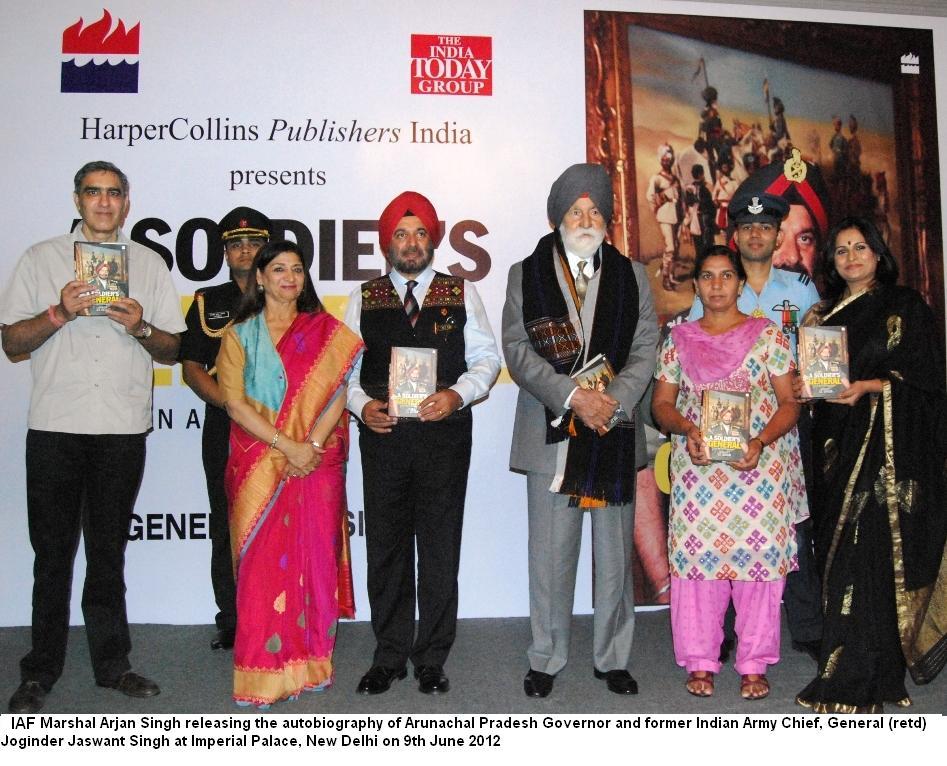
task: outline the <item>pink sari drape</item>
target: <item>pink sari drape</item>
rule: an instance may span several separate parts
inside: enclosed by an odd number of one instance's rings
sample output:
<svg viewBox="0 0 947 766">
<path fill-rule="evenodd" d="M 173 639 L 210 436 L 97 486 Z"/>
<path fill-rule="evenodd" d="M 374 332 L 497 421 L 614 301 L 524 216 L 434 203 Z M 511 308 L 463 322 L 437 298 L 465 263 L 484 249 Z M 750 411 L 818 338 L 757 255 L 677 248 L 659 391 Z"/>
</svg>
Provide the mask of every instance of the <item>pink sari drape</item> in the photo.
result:
<svg viewBox="0 0 947 766">
<path fill-rule="evenodd" d="M 348 446 L 348 419 L 344 414 L 326 443 L 326 451 L 319 467 L 307 477 L 282 480 L 285 457 L 233 424 L 226 478 L 237 587 L 237 635 L 234 650 L 234 700 L 261 705 L 330 685 L 333 673 L 332 658 L 338 617 L 354 617 L 345 490 L 345 468 Z M 304 440 L 334 398 L 345 395 L 345 381 L 363 345 L 356 335 L 324 311 L 317 314 L 300 314 L 276 347 L 285 376 L 286 392 L 274 426 L 294 440 Z"/>
</svg>

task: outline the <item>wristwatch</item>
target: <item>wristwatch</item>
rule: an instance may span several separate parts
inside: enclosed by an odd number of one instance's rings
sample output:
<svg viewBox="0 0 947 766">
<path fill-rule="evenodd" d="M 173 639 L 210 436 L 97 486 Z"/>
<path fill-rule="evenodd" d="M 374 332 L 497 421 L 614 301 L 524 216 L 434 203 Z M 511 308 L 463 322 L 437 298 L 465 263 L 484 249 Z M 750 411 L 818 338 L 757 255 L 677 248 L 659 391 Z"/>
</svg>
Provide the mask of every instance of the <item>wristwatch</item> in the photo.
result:
<svg viewBox="0 0 947 766">
<path fill-rule="evenodd" d="M 152 326 L 148 323 L 143 321 L 142 324 L 142 329 L 138 332 L 134 334 L 134 337 L 138 339 L 143 340 L 150 338 L 152 334 L 153 330 Z"/>
</svg>

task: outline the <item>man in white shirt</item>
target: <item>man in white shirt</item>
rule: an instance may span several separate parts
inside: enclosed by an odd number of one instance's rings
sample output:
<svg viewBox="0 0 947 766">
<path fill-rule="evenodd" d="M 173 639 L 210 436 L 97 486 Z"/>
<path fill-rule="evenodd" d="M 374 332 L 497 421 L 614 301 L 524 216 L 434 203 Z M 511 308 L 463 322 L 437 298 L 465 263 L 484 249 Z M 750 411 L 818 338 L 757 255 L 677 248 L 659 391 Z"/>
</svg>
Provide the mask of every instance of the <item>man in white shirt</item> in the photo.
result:
<svg viewBox="0 0 947 766">
<path fill-rule="evenodd" d="M 35 554 L 31 651 L 20 661 L 22 683 L 8 703 L 12 713 L 37 713 L 63 669 L 67 640 L 73 559 L 79 536 L 83 532 L 87 565 L 82 605 L 96 684 L 136 697 L 150 697 L 160 693 L 157 684 L 130 671 L 128 656 L 131 648 L 125 604 L 124 557 L 130 520 L 144 466 L 146 433 L 152 429 L 152 360 L 174 363 L 184 325 L 179 300 L 166 265 L 157 253 L 128 239 L 120 229 L 129 209 L 129 179 L 110 162 L 88 162 L 75 176 L 73 200 L 82 219 L 73 232 L 33 245 L 20 259 L 0 301 L 3 351 L 11 357 L 29 354 L 33 380 L 26 446 L 27 508 L 31 543 Z M 104 317 L 77 316 L 96 298 L 88 283 L 77 279 L 74 268 L 74 242 L 122 242 L 128 246 L 129 294 L 110 304 Z"/>
<path fill-rule="evenodd" d="M 369 602 L 376 645 L 372 666 L 357 685 L 359 694 L 379 694 L 389 690 L 392 680 L 405 678 L 407 660 L 411 660 L 421 693 L 446 693 L 450 685 L 443 668 L 455 637 L 458 596 L 457 581 L 465 494 L 471 447 L 471 405 L 486 394 L 498 375 L 500 360 L 493 334 L 476 289 L 463 279 L 435 272 L 431 265 L 442 231 L 432 203 L 417 192 L 405 191 L 390 202 L 379 218 L 379 242 L 392 268 L 391 273 L 361 285 L 351 294 L 344 322 L 364 339 L 366 349 L 350 380 L 347 406 L 359 421 L 365 512 Z M 388 414 L 391 347 L 429 348 L 437 350 L 437 390 L 419 403 L 419 419 L 399 419 Z M 415 541 L 417 545 L 417 583 L 415 579 Z M 419 616 L 415 631 L 415 594 Z"/>
<path fill-rule="evenodd" d="M 658 333 L 652 297 L 643 265 L 626 258 L 603 239 L 612 214 L 613 194 L 610 177 L 599 164 L 574 164 L 551 186 L 546 213 L 553 232 L 541 238 L 533 254 L 510 269 L 503 319 L 503 350 L 510 374 L 519 387 L 509 468 L 527 475 L 529 534 L 529 582 L 532 643 L 527 653 L 530 667 L 523 684 L 527 697 L 548 697 L 555 677 L 567 662 L 575 580 L 585 508 L 591 510 L 593 551 L 595 556 L 595 609 L 593 625 L 593 672 L 615 694 L 637 694 L 637 683 L 628 671 L 634 627 L 634 596 L 632 562 L 636 469 L 647 463 L 644 435 L 637 409 L 653 374 Z M 600 354 L 605 355 L 616 374 L 604 391 L 578 388 L 571 375 Z"/>
</svg>

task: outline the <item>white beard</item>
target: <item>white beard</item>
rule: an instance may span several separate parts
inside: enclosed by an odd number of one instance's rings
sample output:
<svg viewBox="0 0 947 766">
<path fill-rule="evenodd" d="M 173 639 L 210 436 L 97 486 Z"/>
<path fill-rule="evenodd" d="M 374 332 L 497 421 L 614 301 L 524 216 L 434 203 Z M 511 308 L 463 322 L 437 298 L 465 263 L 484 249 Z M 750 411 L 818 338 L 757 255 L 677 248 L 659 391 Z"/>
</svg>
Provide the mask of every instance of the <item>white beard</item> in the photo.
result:
<svg viewBox="0 0 947 766">
<path fill-rule="evenodd" d="M 562 223 L 559 228 L 566 249 L 581 260 L 588 260 L 596 253 L 604 239 L 605 233 L 604 229 L 600 230 L 590 227 L 586 227 L 569 230 Z"/>
</svg>

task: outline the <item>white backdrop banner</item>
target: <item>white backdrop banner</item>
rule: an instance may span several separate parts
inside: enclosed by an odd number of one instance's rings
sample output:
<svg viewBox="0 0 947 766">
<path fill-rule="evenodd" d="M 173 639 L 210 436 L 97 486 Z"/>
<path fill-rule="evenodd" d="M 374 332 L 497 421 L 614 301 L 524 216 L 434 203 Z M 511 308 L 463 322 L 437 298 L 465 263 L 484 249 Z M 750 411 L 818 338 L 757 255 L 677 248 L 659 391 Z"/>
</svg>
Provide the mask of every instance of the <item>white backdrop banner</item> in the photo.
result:
<svg viewBox="0 0 947 766">
<path fill-rule="evenodd" d="M 548 228 L 544 208 L 550 184 L 567 165 L 586 160 L 584 8 L 580 2 L 400 2 L 284 2 L 265 7 L 248 0 L 226 2 L 111 0 L 106 4 L 81 0 L 16 3 L 5 0 L 1 47 L 4 162 L 9 178 L 0 190 L 4 220 L 0 283 L 8 280 L 18 257 L 30 244 L 69 230 L 76 214 L 71 199 L 73 173 L 88 160 L 106 159 L 121 167 L 131 180 L 131 211 L 124 231 L 166 258 L 185 310 L 195 289 L 228 279 L 221 251 L 208 252 L 208 235 L 222 215 L 237 205 L 255 206 L 313 255 L 311 274 L 327 307 L 340 316 L 351 289 L 384 271 L 374 223 L 385 204 L 403 189 L 416 189 L 433 200 L 447 233 L 434 261 L 437 269 L 474 280 L 498 334 L 508 267 L 528 254 Z M 129 616 L 132 622 L 210 623 L 215 613 L 209 575 L 208 511 L 199 451 L 204 406 L 181 380 L 180 368 L 158 367 L 146 469 L 130 534 L 126 566 Z M 525 480 L 506 468 L 516 391 L 505 372 L 487 400 L 476 407 L 460 581 L 461 616 L 527 615 Z M 0 467 L 5 484 L 0 500 L 0 625 L 29 625 L 32 564 L 25 509 L 24 445 L 30 386 L 29 362 L 1 362 Z M 354 447 L 347 474 L 358 617 L 368 619 L 360 462 Z M 930 28 L 934 31 L 936 80 L 947 84 L 946 19 L 807 12 L 806 19 Z M 666 2 L 661 10 L 684 13 L 793 18 L 785 9 Z M 576 611 L 591 611 L 590 559 L 586 546 L 580 566 Z M 81 546 L 77 558 L 72 617 L 77 624 L 84 564 Z M 650 12 L 653 2 L 596 3 L 595 7 Z M 939 143 L 947 145 L 942 117 Z"/>
</svg>

